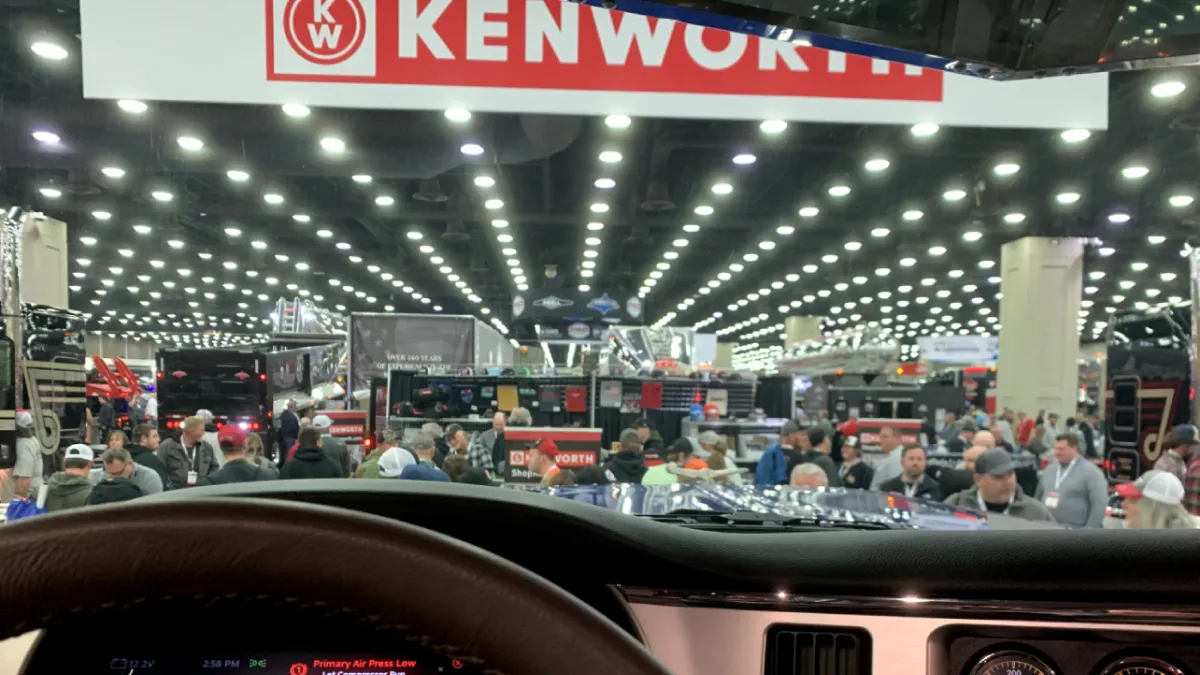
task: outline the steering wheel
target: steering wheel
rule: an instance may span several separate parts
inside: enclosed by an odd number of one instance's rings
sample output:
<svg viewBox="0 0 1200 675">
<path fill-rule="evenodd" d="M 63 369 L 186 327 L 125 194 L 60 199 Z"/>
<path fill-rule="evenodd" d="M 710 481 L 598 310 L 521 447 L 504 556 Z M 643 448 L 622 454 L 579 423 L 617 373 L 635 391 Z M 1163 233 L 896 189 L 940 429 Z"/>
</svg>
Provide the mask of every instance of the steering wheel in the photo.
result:
<svg viewBox="0 0 1200 675">
<path fill-rule="evenodd" d="M 136 607 L 140 604 L 230 600 L 326 607 L 330 616 L 351 615 L 375 624 L 375 629 L 398 631 L 446 655 L 492 671 L 517 675 L 558 675 L 564 666 L 559 645 L 570 646 L 573 675 L 671 675 L 644 646 L 592 609 L 564 591 L 500 557 L 426 529 L 375 516 L 335 508 L 266 500 L 206 499 L 202 501 L 102 506 L 32 518 L 5 525 L 0 550 L 5 572 L 0 578 L 0 639 Z"/>
</svg>

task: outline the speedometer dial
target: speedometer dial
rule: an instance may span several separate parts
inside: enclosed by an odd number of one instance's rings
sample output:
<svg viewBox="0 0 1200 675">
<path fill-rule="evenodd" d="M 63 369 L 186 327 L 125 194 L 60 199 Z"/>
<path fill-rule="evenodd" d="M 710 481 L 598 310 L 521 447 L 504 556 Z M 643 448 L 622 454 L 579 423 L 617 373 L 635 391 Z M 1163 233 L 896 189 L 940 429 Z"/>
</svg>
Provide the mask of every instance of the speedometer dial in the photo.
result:
<svg viewBox="0 0 1200 675">
<path fill-rule="evenodd" d="M 1008 650 L 989 654 L 980 659 L 972 669 L 969 675 L 1055 675 L 1055 671 L 1041 659 L 1027 652 L 1016 650 Z"/>
<path fill-rule="evenodd" d="M 1182 675 L 1182 671 L 1178 668 L 1163 660 L 1151 657 L 1130 657 L 1121 659 L 1112 663 L 1102 671 L 1102 675 Z"/>
</svg>

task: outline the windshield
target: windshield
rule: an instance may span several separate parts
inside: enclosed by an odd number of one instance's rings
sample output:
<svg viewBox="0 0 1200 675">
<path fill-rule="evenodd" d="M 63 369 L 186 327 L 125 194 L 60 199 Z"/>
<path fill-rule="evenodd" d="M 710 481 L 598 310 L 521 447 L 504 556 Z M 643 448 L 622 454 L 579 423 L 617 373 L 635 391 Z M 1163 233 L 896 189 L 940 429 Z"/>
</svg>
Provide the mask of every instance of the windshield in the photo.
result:
<svg viewBox="0 0 1200 675">
<path fill-rule="evenodd" d="M 532 492 L 674 525 L 723 529 L 988 529 L 989 517 L 1077 528 L 1184 525 L 1200 507 L 1182 485 L 1200 479 L 1193 415 L 1190 221 L 1194 218 L 1192 74 L 1176 69 L 993 82 L 939 63 L 830 51 L 797 30 L 646 15 L 663 7 L 521 0 L 71 0 L 6 8 L 11 29 L 0 43 L 4 179 L 10 226 L 38 230 L 20 245 L 23 321 L 7 321 L 16 389 L 8 414 L 31 410 L 45 455 L 5 468 L 39 488 L 68 467 L 68 446 L 86 438 L 89 482 L 123 478 L 141 493 L 261 479 L 337 478 L 454 480 Z M 938 37 L 929 23 L 902 30 L 916 3 L 883 3 L 882 11 L 794 8 L 809 23 L 888 31 L 912 48 Z M 109 401 L 96 381 L 85 413 L 83 355 L 153 364 L 153 381 L 130 400 Z M 1188 35 L 1200 15 L 1186 7 L 1181 19 L 1149 6 L 1125 14 L 1120 40 Z M 1075 59 L 1052 49 L 1051 28 L 1035 22 L 1021 27 L 1045 49 L 1018 66 Z"/>
</svg>

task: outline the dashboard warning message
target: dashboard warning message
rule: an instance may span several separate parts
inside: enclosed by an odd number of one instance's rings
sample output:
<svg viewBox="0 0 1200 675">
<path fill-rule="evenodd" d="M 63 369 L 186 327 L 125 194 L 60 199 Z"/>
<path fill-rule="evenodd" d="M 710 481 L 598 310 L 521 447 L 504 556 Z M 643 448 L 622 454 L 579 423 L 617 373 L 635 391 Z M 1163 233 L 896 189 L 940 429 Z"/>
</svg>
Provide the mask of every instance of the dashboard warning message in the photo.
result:
<svg viewBox="0 0 1200 675">
<path fill-rule="evenodd" d="M 417 673 L 417 660 L 373 659 L 314 659 L 309 662 L 298 662 L 293 664 L 289 671 L 289 675 L 414 675 Z"/>
</svg>

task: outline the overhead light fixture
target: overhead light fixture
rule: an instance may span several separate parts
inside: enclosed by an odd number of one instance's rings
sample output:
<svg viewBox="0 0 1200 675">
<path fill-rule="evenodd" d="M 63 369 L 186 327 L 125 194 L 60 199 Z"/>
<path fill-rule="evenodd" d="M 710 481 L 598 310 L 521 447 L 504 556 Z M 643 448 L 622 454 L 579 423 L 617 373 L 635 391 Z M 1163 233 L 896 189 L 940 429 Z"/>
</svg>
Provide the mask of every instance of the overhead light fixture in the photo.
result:
<svg viewBox="0 0 1200 675">
<path fill-rule="evenodd" d="M 1151 235 L 1147 237 L 1148 243 L 1152 245 L 1160 245 L 1166 241 L 1166 237 L 1161 235 Z"/>
<path fill-rule="evenodd" d="M 1143 178 L 1148 175 L 1150 171 L 1148 167 L 1137 165 L 1124 167 L 1122 170 L 1122 175 L 1128 179 L 1138 179 Z"/>
<path fill-rule="evenodd" d="M 965 198 L 967 193 L 961 189 L 956 188 L 945 191 L 943 194 L 943 198 L 948 201 L 959 201 Z"/>
<path fill-rule="evenodd" d="M 385 207 L 394 205 L 395 200 L 392 196 L 384 195 L 380 195 L 375 198 L 375 202 L 377 205 Z"/>
<path fill-rule="evenodd" d="M 834 197 L 844 197 L 851 193 L 851 189 L 849 186 L 838 184 L 839 185 L 834 185 L 828 188 L 828 194 Z"/>
<path fill-rule="evenodd" d="M 372 176 L 365 174 L 356 174 L 352 176 L 352 180 L 357 183 L 362 184 L 368 184 L 372 182 Z"/>
<path fill-rule="evenodd" d="M 32 133 L 32 137 L 36 140 L 47 145 L 55 145 L 61 142 L 61 138 L 55 133 L 43 130 L 37 130 Z"/>
<path fill-rule="evenodd" d="M 143 224 L 134 225 L 132 229 L 139 235 L 145 235 L 149 234 L 154 230 L 151 226 Z"/>
<path fill-rule="evenodd" d="M 726 195 L 732 193 L 733 187 L 731 184 L 722 182 L 714 184 L 711 188 L 711 190 L 714 194 L 721 195 Z"/>
<path fill-rule="evenodd" d="M 1108 218 L 1109 222 L 1116 224 L 1123 224 L 1129 222 L 1131 219 L 1131 215 L 1127 213 L 1116 212 L 1109 214 Z"/>
<path fill-rule="evenodd" d="M 460 108 L 451 108 L 444 111 L 445 118 L 453 122 L 462 123 L 470 120 L 472 116 L 471 112 L 468 110 Z"/>
<path fill-rule="evenodd" d="M 766 120 L 760 123 L 760 131 L 767 134 L 777 134 L 783 132 L 788 127 L 787 122 L 780 120 Z"/>
<path fill-rule="evenodd" d="M 816 217 L 819 213 L 819 208 L 814 206 L 806 206 L 799 209 L 798 214 L 802 217 L 807 218 Z"/>
<path fill-rule="evenodd" d="M 867 171 L 872 172 L 880 172 L 886 170 L 890 165 L 890 160 L 879 158 L 874 158 L 867 161 L 864 166 Z"/>
<path fill-rule="evenodd" d="M 303 214 L 296 214 L 292 216 L 293 220 L 299 223 L 308 223 L 311 219 L 309 215 Z"/>
<path fill-rule="evenodd" d="M 1194 201 L 1194 196 L 1183 194 L 1169 196 L 1169 202 L 1171 206 L 1179 208 L 1191 205 Z"/>
<path fill-rule="evenodd" d="M 734 164 L 741 165 L 749 165 L 755 163 L 757 158 L 753 154 L 747 153 L 741 153 L 734 156 L 732 160 Z"/>
<path fill-rule="evenodd" d="M 1003 218 L 1004 221 L 1009 224 L 1018 224 L 1024 221 L 1026 217 L 1023 213 L 1015 212 L 1011 212 L 1004 215 Z"/>
<path fill-rule="evenodd" d="M 906 210 L 902 215 L 903 220 L 911 222 L 917 221 L 921 219 L 924 215 L 922 211 L 913 209 L 915 210 Z"/>
<path fill-rule="evenodd" d="M 104 167 L 102 170 L 103 175 L 110 178 L 117 179 L 124 177 L 126 173 L 123 169 L 116 167 Z"/>
<path fill-rule="evenodd" d="M 170 247 L 176 249 L 180 249 L 185 246 L 185 242 L 176 239 L 172 239 L 167 242 Z"/>
<path fill-rule="evenodd" d="M 974 242 L 980 240 L 983 236 L 981 232 L 975 231 L 970 231 L 962 233 L 962 240 L 969 242 Z"/>
<path fill-rule="evenodd" d="M 31 44 L 31 51 L 36 55 L 44 59 L 58 61 L 66 59 L 69 55 L 68 51 L 63 47 L 57 43 L 46 41 L 38 41 Z"/>
<path fill-rule="evenodd" d="M 855 241 L 849 241 L 844 244 L 844 249 L 851 252 L 861 250 L 862 246 L 861 242 Z"/>
<path fill-rule="evenodd" d="M 336 137 L 328 136 L 320 139 L 320 145 L 325 152 L 338 153 L 343 152 L 346 146 L 344 141 Z"/>
<path fill-rule="evenodd" d="M 234 169 L 226 172 L 229 179 L 238 182 L 244 182 L 249 180 L 250 174 L 243 170 Z"/>
<path fill-rule="evenodd" d="M 1081 197 L 1080 193 L 1072 192 L 1066 192 L 1056 195 L 1056 201 L 1062 204 L 1073 204 L 1079 201 Z"/>
<path fill-rule="evenodd" d="M 283 112 L 290 117 L 297 118 L 303 118 L 309 116 L 311 111 L 306 105 L 292 103 L 282 105 Z"/>
<path fill-rule="evenodd" d="M 1167 80 L 1156 84 L 1152 86 L 1151 91 L 1152 96 L 1159 98 L 1171 98 L 1181 94 L 1185 91 L 1186 86 L 1182 81 L 1176 80 Z"/>
<path fill-rule="evenodd" d="M 940 129 L 939 125 L 931 123 L 920 123 L 911 127 L 911 132 L 913 136 L 920 137 L 928 137 L 936 134 Z"/>
<path fill-rule="evenodd" d="M 460 150 L 464 155 L 473 156 L 483 155 L 484 151 L 483 147 L 477 144 L 469 143 L 461 146 Z"/>
<path fill-rule="evenodd" d="M 267 193 L 263 195 L 264 201 L 269 204 L 273 205 L 277 205 L 281 204 L 285 201 L 283 196 L 277 193 Z"/>
<path fill-rule="evenodd" d="M 171 192 L 159 190 L 151 192 L 151 196 L 156 200 L 160 202 L 168 202 L 173 199 L 173 195 Z"/>
<path fill-rule="evenodd" d="M 50 199 L 56 199 L 62 197 L 62 191 L 56 188 L 48 187 L 42 187 L 39 191 L 42 195 Z"/>
<path fill-rule="evenodd" d="M 1014 175 L 1020 171 L 1020 165 L 1015 163 L 999 163 L 992 169 L 997 176 L 1005 177 Z"/>
<path fill-rule="evenodd" d="M 882 227 L 878 227 L 871 230 L 871 236 L 877 238 L 882 238 L 887 237 L 890 233 L 890 229 Z"/>
<path fill-rule="evenodd" d="M 204 144 L 203 141 L 195 137 L 189 136 L 181 136 L 177 138 L 177 144 L 183 149 L 189 151 L 198 151 L 204 148 Z"/>
<path fill-rule="evenodd" d="M 622 161 L 622 154 L 616 151 L 608 150 L 609 151 L 604 151 L 599 154 L 599 159 L 601 162 L 610 164 Z"/>
<path fill-rule="evenodd" d="M 611 128 L 621 129 L 628 128 L 631 124 L 631 118 L 625 115 L 617 114 L 606 116 L 605 125 Z"/>
<path fill-rule="evenodd" d="M 252 247 L 257 250 L 264 250 L 268 247 L 267 243 L 261 240 L 256 240 L 251 242 Z"/>
<path fill-rule="evenodd" d="M 504 206 L 504 202 L 499 199 L 488 199 L 484 205 L 486 209 L 492 210 L 496 210 L 501 208 Z"/>
<path fill-rule="evenodd" d="M 1084 129 L 1070 129 L 1062 132 L 1060 136 L 1063 141 L 1069 143 L 1080 143 L 1091 137 L 1091 131 Z"/>
<path fill-rule="evenodd" d="M 112 215 L 109 211 L 97 210 L 92 212 L 91 211 L 91 216 L 97 220 L 102 221 L 107 221 L 111 219 Z"/>
</svg>

